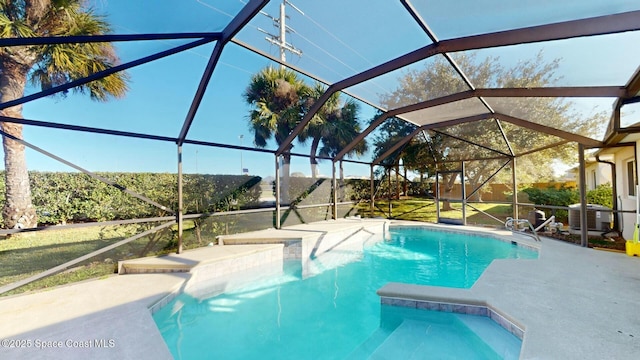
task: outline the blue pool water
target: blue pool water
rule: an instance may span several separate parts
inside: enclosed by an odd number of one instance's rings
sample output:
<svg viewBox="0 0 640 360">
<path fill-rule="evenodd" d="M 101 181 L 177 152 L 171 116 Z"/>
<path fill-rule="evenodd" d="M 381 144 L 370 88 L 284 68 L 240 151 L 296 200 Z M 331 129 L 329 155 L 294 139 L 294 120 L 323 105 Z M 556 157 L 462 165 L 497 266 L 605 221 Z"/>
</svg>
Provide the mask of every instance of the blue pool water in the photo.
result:
<svg viewBox="0 0 640 360">
<path fill-rule="evenodd" d="M 267 266 L 251 270 L 225 280 L 226 291 L 222 294 L 213 293 L 209 296 L 182 294 L 155 314 L 154 319 L 175 359 L 377 359 L 396 358 L 418 359 L 427 358 L 448 359 L 518 359 L 521 341 L 486 317 L 382 306 L 375 291 L 389 282 L 396 282 L 464 288 L 470 288 L 493 259 L 537 259 L 535 251 L 492 239 L 413 228 L 391 228 L 389 241 L 374 237 L 345 242 L 308 262 L 288 261 L 283 265 Z"/>
</svg>

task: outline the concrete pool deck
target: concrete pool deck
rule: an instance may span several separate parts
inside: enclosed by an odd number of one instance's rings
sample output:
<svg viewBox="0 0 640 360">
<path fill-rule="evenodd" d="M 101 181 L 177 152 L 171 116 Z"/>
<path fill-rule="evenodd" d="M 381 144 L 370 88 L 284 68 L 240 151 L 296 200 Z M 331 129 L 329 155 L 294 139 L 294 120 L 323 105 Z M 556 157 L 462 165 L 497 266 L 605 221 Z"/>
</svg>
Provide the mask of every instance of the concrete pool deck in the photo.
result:
<svg viewBox="0 0 640 360">
<path fill-rule="evenodd" d="M 522 326 L 525 330 L 521 359 L 635 359 L 640 352 L 640 259 L 623 254 L 587 249 L 543 237 L 539 260 L 495 260 L 471 289 L 446 289 L 435 287 L 398 284 L 390 284 L 381 290 L 388 297 L 446 302 L 475 302 L 490 306 Z M 23 359 L 110 359 L 114 358 L 169 359 L 171 355 L 154 322 L 149 309 L 187 286 L 194 273 L 190 272 L 130 274 L 89 281 L 31 294 L 0 298 L 0 339 L 5 340 L 0 348 L 0 358 Z M 174 255 L 177 263 L 213 262 L 212 258 L 229 259 L 230 252 L 246 253 L 248 247 L 254 247 L 251 251 L 273 251 L 273 244 L 215 246 Z M 365 219 L 329 221 L 298 227 L 297 231 L 319 232 L 336 231 L 358 222 L 367 223 Z M 535 246 L 531 238 L 504 231 L 489 232 Z M 442 229 L 466 230 L 485 232 L 490 230 L 456 226 L 435 226 Z M 22 348 L 8 348 L 6 340 L 10 340 Z M 59 346 L 42 349 L 35 346 Z"/>
</svg>

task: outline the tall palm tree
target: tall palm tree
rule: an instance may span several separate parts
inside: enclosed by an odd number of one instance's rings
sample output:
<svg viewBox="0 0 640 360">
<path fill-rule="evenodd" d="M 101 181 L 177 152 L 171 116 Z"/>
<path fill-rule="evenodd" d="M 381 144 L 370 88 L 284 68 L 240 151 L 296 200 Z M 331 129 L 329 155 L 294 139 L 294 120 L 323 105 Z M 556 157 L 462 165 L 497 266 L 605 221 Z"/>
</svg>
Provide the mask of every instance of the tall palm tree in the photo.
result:
<svg viewBox="0 0 640 360">
<path fill-rule="evenodd" d="M 329 119 L 335 120 L 338 116 L 334 115 L 340 111 L 340 102 L 339 93 L 335 91 L 310 121 L 304 131 L 299 135 L 299 141 L 303 143 L 312 138 L 310 153 L 310 157 L 311 175 L 314 180 L 317 176 L 317 157 L 320 141 L 331 136 L 331 124 Z M 323 95 L 326 90 L 322 84 L 317 83 L 311 88 L 309 96 L 305 102 L 305 113 L 319 97 Z"/>
<path fill-rule="evenodd" d="M 305 130 L 299 137 L 300 142 L 304 142 L 311 138 L 310 158 L 311 174 L 314 179 L 317 177 L 317 156 L 334 157 L 360 133 L 361 129 L 358 120 L 358 116 L 359 108 L 357 103 L 351 100 L 342 103 L 340 99 L 340 92 L 335 92 L 330 97 L 312 119 Z M 319 82 L 311 90 L 310 98 L 306 103 L 309 107 L 327 90 Z M 367 145 L 365 141 L 361 142 L 346 155 L 350 156 L 356 154 L 360 155 L 367 151 Z"/>
<path fill-rule="evenodd" d="M 320 149 L 320 155 L 333 158 L 358 136 L 362 130 L 358 118 L 359 106 L 354 100 L 347 100 L 338 111 L 332 113 L 327 118 L 327 128 L 326 135 L 322 139 L 323 146 Z M 347 152 L 346 156 L 359 155 L 363 155 L 368 149 L 368 143 L 363 139 L 354 148 Z M 342 180 L 344 176 L 341 170 L 340 179 Z"/>
<path fill-rule="evenodd" d="M 93 73 L 112 67 L 118 60 L 112 45 L 105 43 L 89 43 L 85 44 L 58 44 L 39 46 L 21 46 L 0 48 L 0 101 L 5 102 L 21 98 L 28 80 L 44 89 L 85 77 Z M 110 28 L 105 19 L 86 7 L 84 0 L 44 0 L 34 1 L 20 0 L 14 1 L 0 0 L 0 37 L 5 38 L 88 35 L 100 35 L 110 32 Z M 6 189 L 6 202 L 3 209 L 4 226 L 8 228 L 28 228 L 37 226 L 37 216 L 31 201 L 31 193 L 23 145 L 3 136 Z M 122 72 L 76 87 L 77 92 L 88 93 L 93 100 L 105 101 L 113 97 L 123 97 L 127 90 L 127 76 Z M 6 133 L 22 139 L 22 125 L 2 122 L 1 129 Z M 22 118 L 22 105 L 0 110 L 1 115 L 18 118 Z"/>
<path fill-rule="evenodd" d="M 259 147 L 265 147 L 269 139 L 274 138 L 277 144 L 281 145 L 286 138 L 300 121 L 303 115 L 303 104 L 309 95 L 310 89 L 294 72 L 285 68 L 276 68 L 269 66 L 252 77 L 249 85 L 244 94 L 245 101 L 254 108 L 249 113 L 250 127 L 254 134 L 254 144 Z M 288 184 L 289 180 L 290 156 L 288 152 L 292 148 L 292 144 L 283 155 L 282 186 L 283 190 L 281 200 L 285 203 L 289 203 Z"/>
</svg>

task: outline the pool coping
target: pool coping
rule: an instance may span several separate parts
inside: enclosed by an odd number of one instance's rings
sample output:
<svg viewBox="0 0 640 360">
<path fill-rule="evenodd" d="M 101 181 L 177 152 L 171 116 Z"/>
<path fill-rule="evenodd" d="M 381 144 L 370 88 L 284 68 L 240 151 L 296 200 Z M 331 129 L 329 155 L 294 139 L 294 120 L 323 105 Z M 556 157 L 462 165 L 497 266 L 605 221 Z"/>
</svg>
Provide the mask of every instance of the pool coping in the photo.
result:
<svg viewBox="0 0 640 360">
<path fill-rule="evenodd" d="M 472 226 L 448 225 L 425 223 L 416 224 L 415 222 L 401 221 L 395 220 L 390 223 L 389 228 L 391 229 L 395 227 L 436 230 L 442 232 L 470 235 L 479 237 L 488 238 L 509 243 L 535 251 L 540 253 L 541 247 L 541 243 L 536 241 L 525 233 L 515 232 L 500 229 Z"/>
</svg>

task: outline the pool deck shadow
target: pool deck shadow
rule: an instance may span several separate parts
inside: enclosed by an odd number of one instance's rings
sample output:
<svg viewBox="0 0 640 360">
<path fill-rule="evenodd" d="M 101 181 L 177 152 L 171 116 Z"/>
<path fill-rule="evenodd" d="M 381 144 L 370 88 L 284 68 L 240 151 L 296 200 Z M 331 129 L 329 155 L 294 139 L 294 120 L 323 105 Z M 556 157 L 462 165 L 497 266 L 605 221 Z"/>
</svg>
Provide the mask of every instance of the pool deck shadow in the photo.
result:
<svg viewBox="0 0 640 360">
<path fill-rule="evenodd" d="M 635 359 L 640 352 L 640 314 L 637 310 L 640 300 L 640 258 L 632 258 L 622 254 L 588 249 L 546 238 L 540 243 L 533 242 L 531 238 L 509 232 L 458 226 L 429 225 L 445 231 L 468 231 L 489 233 L 508 241 L 515 240 L 527 246 L 541 248 L 538 260 L 495 260 L 471 289 L 453 289 L 392 283 L 380 290 L 380 294 L 390 298 L 438 303 L 456 303 L 489 307 L 523 330 L 522 359 Z M 110 359 L 115 358 L 170 359 L 171 355 L 152 318 L 150 309 L 168 301 L 171 297 L 185 288 L 196 274 L 193 269 L 216 262 L 243 258 L 252 246 L 254 251 L 280 245 L 266 244 L 274 239 L 272 230 L 254 234 L 254 245 L 230 245 L 208 247 L 162 258 L 137 259 L 130 264 L 146 263 L 166 270 L 165 263 L 189 267 L 183 272 L 130 274 L 89 281 L 29 294 L 0 298 L 0 339 L 30 340 L 31 348 L 0 348 L 0 359 Z M 315 243 L 321 235 L 370 221 L 364 219 L 348 221 L 328 221 L 280 230 L 281 237 L 288 233 L 292 238 L 312 235 Z M 35 341 L 62 342 L 61 348 L 35 349 Z M 391 224 L 417 226 L 423 223 L 395 222 Z M 92 343 L 93 347 L 81 347 L 83 340 Z"/>
</svg>

